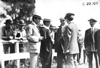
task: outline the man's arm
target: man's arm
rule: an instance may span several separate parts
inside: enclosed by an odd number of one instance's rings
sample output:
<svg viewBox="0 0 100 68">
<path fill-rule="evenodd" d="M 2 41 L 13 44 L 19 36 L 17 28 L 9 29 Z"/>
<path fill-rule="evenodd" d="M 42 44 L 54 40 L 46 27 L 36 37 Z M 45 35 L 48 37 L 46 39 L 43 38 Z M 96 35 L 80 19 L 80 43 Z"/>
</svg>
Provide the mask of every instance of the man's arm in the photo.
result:
<svg viewBox="0 0 100 68">
<path fill-rule="evenodd" d="M 38 42 L 43 38 L 41 37 L 39 37 L 35 35 L 34 34 L 35 30 L 34 32 L 33 26 L 29 26 L 27 30 L 27 39 L 31 42 L 37 43 Z"/>
</svg>

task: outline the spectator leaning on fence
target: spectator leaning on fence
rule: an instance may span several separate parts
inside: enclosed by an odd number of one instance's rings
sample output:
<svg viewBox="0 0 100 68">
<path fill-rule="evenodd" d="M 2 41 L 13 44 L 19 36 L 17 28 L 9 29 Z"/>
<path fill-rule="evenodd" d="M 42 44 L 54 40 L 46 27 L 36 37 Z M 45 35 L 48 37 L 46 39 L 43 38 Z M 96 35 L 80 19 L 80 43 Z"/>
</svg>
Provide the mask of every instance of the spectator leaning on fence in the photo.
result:
<svg viewBox="0 0 100 68">
<path fill-rule="evenodd" d="M 20 20 L 18 24 L 18 28 L 14 31 L 14 36 L 16 40 L 22 41 L 22 42 L 26 40 L 26 35 L 25 24 L 24 20 Z M 24 52 L 23 51 L 25 52 L 26 50 L 26 46 L 25 46 L 27 43 L 26 44 L 20 43 L 19 48 L 20 48 L 20 52 Z"/>
<path fill-rule="evenodd" d="M 4 24 L 6 25 L 2 27 L 2 39 L 8 41 L 13 39 L 14 37 L 13 29 L 12 25 L 12 21 L 9 19 L 7 19 Z M 12 44 L 4 44 L 4 51 L 6 54 L 9 50 L 10 53 L 14 53 L 15 52 L 14 47 L 14 45 Z M 7 45 L 7 46 L 6 47 L 6 45 Z"/>
</svg>

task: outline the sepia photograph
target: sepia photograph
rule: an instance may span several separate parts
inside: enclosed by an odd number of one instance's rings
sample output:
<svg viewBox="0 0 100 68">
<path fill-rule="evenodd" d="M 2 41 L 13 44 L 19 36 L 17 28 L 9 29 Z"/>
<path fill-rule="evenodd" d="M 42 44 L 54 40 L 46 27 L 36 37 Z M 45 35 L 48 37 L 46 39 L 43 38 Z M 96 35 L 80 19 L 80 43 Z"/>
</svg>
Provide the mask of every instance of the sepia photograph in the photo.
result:
<svg viewBox="0 0 100 68">
<path fill-rule="evenodd" d="M 0 68 L 100 68 L 100 33 L 100 0 L 0 0 Z"/>
</svg>

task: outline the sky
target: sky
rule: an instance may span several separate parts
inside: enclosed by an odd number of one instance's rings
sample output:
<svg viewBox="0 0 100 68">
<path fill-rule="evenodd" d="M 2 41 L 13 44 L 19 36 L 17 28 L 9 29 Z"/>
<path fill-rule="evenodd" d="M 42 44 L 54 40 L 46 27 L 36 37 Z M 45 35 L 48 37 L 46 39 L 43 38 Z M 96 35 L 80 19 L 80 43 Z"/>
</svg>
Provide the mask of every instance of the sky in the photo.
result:
<svg viewBox="0 0 100 68">
<path fill-rule="evenodd" d="M 100 28 L 99 25 L 100 27 L 99 21 L 100 23 L 100 0 L 36 0 L 35 7 L 36 5 L 35 9 L 35 13 L 39 15 L 43 18 L 47 18 L 51 19 L 51 23 L 55 26 L 59 26 L 60 24 L 59 18 L 62 17 L 64 17 L 66 13 L 70 12 L 75 14 L 74 21 L 78 26 L 78 28 L 82 30 L 83 31 L 84 31 L 90 27 L 88 20 L 91 18 L 93 18 L 97 20 L 98 21 L 95 26 L 99 28 Z M 91 5 L 86 5 L 88 1 L 89 3 L 90 1 Z M 96 5 L 93 5 L 93 3 L 94 1 Z"/>
</svg>

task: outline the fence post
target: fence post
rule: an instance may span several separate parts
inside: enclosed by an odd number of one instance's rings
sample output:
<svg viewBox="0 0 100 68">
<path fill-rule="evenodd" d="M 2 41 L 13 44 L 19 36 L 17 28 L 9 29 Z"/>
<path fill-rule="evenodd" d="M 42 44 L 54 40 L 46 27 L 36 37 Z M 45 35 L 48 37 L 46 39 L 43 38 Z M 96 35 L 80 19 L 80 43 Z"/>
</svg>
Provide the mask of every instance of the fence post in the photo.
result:
<svg viewBox="0 0 100 68">
<path fill-rule="evenodd" d="M 17 40 L 15 47 L 16 52 L 18 55 L 19 51 L 19 42 Z M 17 59 L 17 68 L 20 68 L 20 59 Z"/>
</svg>

